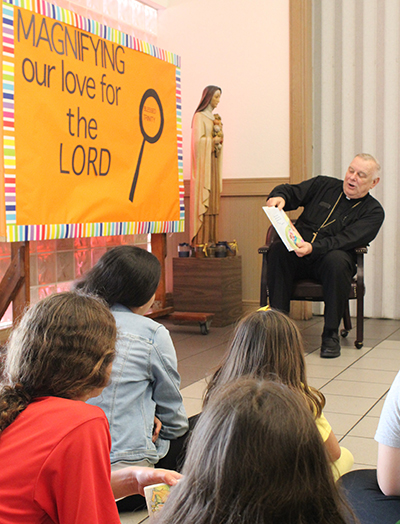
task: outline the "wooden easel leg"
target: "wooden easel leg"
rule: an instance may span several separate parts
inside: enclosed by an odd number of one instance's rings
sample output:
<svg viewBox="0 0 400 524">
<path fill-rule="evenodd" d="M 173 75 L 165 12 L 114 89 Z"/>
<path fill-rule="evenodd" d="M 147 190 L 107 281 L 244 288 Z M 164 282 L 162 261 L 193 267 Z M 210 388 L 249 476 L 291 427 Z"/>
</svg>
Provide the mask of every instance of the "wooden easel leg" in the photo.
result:
<svg viewBox="0 0 400 524">
<path fill-rule="evenodd" d="M 160 304 L 161 309 L 165 309 L 166 299 L 165 270 L 166 246 L 166 233 L 161 233 L 157 234 L 151 234 L 151 243 L 152 253 L 156 256 L 159 261 L 161 265 L 161 273 L 160 282 L 156 292 L 155 300 Z"/>
<path fill-rule="evenodd" d="M 30 301 L 30 264 L 29 242 L 30 241 L 11 243 L 11 254 L 12 258 L 17 257 L 20 251 L 20 262 L 21 266 L 20 271 L 24 277 L 23 282 L 13 300 L 13 323 L 17 322 L 23 314 L 25 310 L 29 305 Z"/>
<path fill-rule="evenodd" d="M 17 320 L 23 313 L 30 300 L 29 262 L 29 242 L 12 243 L 11 252 L 11 259 L 10 264 L 5 274 L 0 282 L 0 319 L 3 317 L 11 302 L 13 303 L 13 321 Z"/>
</svg>

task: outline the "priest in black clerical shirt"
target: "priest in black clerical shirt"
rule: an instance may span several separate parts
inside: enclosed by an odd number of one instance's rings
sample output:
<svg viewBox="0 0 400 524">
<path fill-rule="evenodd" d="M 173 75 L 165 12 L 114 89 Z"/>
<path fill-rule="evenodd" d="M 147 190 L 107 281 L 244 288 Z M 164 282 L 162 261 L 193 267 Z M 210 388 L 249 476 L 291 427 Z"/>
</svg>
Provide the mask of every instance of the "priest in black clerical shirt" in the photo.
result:
<svg viewBox="0 0 400 524">
<path fill-rule="evenodd" d="M 321 349 L 321 358 L 334 358 L 340 356 L 340 345 L 338 331 L 339 325 L 344 313 L 346 302 L 349 296 L 352 278 L 356 271 L 354 248 L 363 245 L 369 244 L 376 236 L 384 220 L 384 211 L 380 203 L 368 193 L 380 181 L 380 165 L 371 154 L 358 154 L 350 164 L 343 180 L 325 176 L 319 176 L 295 185 L 285 184 L 277 186 L 269 195 L 266 205 L 289 211 L 304 206 L 304 210 L 296 222 L 296 228 L 304 240 L 295 251 L 289 252 L 282 242 L 274 242 L 268 253 L 268 264 L 267 281 L 269 292 L 270 306 L 288 313 L 290 308 L 290 298 L 294 281 L 298 279 L 311 278 L 322 283 L 325 307 Z"/>
</svg>

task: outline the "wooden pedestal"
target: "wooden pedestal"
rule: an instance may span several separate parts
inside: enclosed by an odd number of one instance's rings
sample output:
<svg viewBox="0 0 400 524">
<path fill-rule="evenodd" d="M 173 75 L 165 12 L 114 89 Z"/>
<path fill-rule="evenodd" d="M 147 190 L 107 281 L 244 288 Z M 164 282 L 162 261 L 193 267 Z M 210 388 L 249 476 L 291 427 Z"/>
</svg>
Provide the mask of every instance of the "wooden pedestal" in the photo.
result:
<svg viewBox="0 0 400 524">
<path fill-rule="evenodd" d="M 209 312 L 215 314 L 211 326 L 220 327 L 236 322 L 242 316 L 242 293 L 241 260 L 240 256 L 221 258 L 173 258 L 173 287 L 174 307 L 176 311 Z"/>
</svg>

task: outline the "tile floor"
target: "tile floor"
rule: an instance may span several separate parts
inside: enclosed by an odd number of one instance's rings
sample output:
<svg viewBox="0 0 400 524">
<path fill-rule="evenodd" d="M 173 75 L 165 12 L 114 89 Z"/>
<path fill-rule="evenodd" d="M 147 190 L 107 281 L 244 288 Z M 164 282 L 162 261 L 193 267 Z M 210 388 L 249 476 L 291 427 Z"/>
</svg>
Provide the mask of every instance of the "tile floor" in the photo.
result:
<svg viewBox="0 0 400 524">
<path fill-rule="evenodd" d="M 308 383 L 324 392 L 326 399 L 325 414 L 341 444 L 349 449 L 355 457 L 354 469 L 376 467 L 377 444 L 373 438 L 386 394 L 400 367 L 400 320 L 366 319 L 364 325 L 364 346 L 361 350 L 354 349 L 355 329 L 351 331 L 346 339 L 342 339 L 342 355 L 336 359 L 320 359 L 319 354 L 320 338 L 323 322 L 322 317 L 314 317 L 310 320 L 297 322 L 305 340 Z M 176 326 L 166 321 L 162 323 L 169 329 L 176 348 L 178 359 L 178 367 L 182 380 L 181 389 L 188 417 L 201 411 L 202 395 L 206 384 L 205 377 L 211 373 L 222 357 L 230 340 L 234 326 L 229 326 L 222 328 L 212 328 L 207 336 L 202 335 L 196 326 Z M 122 515 L 121 523 L 126 524 L 137 524 L 147 517 L 145 513 Z"/>
</svg>

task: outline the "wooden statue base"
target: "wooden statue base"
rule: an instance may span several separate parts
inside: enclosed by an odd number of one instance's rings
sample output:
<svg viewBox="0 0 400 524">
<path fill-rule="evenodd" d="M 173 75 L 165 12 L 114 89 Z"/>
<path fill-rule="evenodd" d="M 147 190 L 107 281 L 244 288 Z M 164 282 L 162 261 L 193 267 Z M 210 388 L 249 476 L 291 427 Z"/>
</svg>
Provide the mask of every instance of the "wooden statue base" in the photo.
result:
<svg viewBox="0 0 400 524">
<path fill-rule="evenodd" d="M 186 312 L 174 311 L 174 307 L 168 307 L 163 309 L 151 310 L 144 315 L 153 319 L 162 318 L 170 320 L 175 324 L 199 324 L 201 334 L 206 335 L 209 333 L 210 326 L 214 315 L 213 313 L 195 312 Z"/>
<path fill-rule="evenodd" d="M 221 258 L 173 258 L 173 287 L 174 307 L 175 311 L 206 312 L 215 313 L 211 324 L 215 327 L 221 327 L 236 322 L 242 315 L 242 265 L 240 256 Z"/>
</svg>

